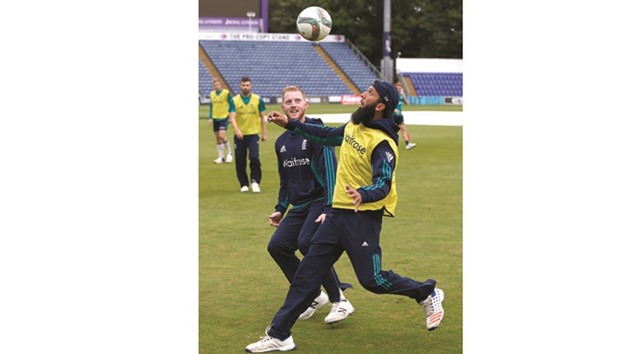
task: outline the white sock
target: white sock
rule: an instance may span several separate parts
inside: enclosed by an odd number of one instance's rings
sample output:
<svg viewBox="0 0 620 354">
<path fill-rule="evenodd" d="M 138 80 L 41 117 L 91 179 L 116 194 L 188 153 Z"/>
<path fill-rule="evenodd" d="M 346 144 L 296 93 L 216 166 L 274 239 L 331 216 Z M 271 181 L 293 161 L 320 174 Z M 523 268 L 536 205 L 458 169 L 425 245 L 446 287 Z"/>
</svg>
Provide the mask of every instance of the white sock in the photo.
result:
<svg viewBox="0 0 620 354">
<path fill-rule="evenodd" d="M 224 145 L 227 150 L 229 155 L 232 155 L 232 151 L 230 147 L 229 141 L 226 141 L 224 144 Z"/>
<path fill-rule="evenodd" d="M 217 149 L 219 159 L 224 157 L 224 145 L 222 142 L 221 144 L 217 144 Z"/>
</svg>

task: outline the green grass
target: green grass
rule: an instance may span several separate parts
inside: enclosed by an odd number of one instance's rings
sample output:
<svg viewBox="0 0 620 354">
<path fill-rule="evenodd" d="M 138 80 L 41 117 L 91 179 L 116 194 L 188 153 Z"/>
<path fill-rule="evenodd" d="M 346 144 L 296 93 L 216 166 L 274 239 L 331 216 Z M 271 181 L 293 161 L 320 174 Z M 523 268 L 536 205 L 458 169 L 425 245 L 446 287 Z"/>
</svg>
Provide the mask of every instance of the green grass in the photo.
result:
<svg viewBox="0 0 620 354">
<path fill-rule="evenodd" d="M 462 304 L 462 127 L 428 126 L 407 126 L 418 147 L 408 151 L 399 145 L 400 158 L 397 175 L 399 201 L 395 218 L 384 218 L 382 236 L 383 268 L 417 280 L 436 279 L 446 294 L 445 306 L 446 316 L 440 328 L 433 332 L 426 331 L 424 312 L 414 301 L 400 296 L 371 294 L 358 284 L 346 253 L 335 265 L 341 279 L 352 284 L 354 288 L 347 291 L 347 296 L 357 311 L 347 319 L 330 327 L 322 321 L 328 312 L 327 307 L 321 309 L 309 320 L 297 322 L 292 330 L 298 353 L 314 354 L 401 353 L 461 353 L 463 349 Z M 200 135 L 199 248 L 200 275 L 199 284 L 199 345 L 201 354 L 242 353 L 246 345 L 257 340 L 283 302 L 288 286 L 287 280 L 265 249 L 274 229 L 268 225 L 267 217 L 273 210 L 277 197 L 278 180 L 273 143 L 283 130 L 275 125 L 268 125 L 268 140 L 260 145 L 263 176 L 260 193 L 240 193 L 233 164 L 216 165 L 211 162 L 216 156 L 214 138 L 209 121 L 204 119 L 198 122 Z M 232 132 L 229 128 L 228 137 L 232 143 Z"/>
</svg>

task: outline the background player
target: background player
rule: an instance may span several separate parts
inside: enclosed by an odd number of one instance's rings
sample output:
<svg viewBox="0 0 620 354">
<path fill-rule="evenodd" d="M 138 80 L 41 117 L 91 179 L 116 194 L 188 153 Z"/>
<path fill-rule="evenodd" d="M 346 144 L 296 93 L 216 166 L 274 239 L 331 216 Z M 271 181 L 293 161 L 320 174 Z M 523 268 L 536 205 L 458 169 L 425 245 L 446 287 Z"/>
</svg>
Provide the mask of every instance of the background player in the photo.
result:
<svg viewBox="0 0 620 354">
<path fill-rule="evenodd" d="M 237 95 L 233 98 L 235 114 L 231 114 L 230 119 L 235 131 L 235 138 L 234 138 L 236 162 L 235 163 L 237 177 L 241 187 L 240 192 L 247 192 L 249 183 L 247 172 L 247 160 L 249 157 L 251 187 L 253 192 L 257 193 L 260 192 L 260 185 L 262 174 L 259 152 L 259 140 L 266 141 L 267 133 L 264 115 L 265 107 L 264 102 L 260 96 L 251 92 L 251 80 L 247 77 L 242 77 L 240 83 L 241 93 Z"/>
<path fill-rule="evenodd" d="M 210 92 L 210 101 L 211 99 L 209 118 L 212 118 L 213 130 L 215 135 L 218 158 L 214 160 L 214 163 L 219 164 L 223 162 L 230 163 L 233 161 L 233 157 L 229 142 L 226 137 L 226 132 L 228 124 L 229 114 L 234 111 L 232 96 L 228 90 L 222 88 L 220 81 L 215 77 L 212 82 L 214 87 L 214 90 Z M 229 151 L 225 159 L 224 157 L 225 151 Z"/>
<path fill-rule="evenodd" d="M 395 110 L 393 115 L 395 123 L 397 124 L 401 131 L 402 136 L 405 141 L 405 146 L 407 150 L 414 148 L 416 145 L 416 143 L 411 142 L 411 137 L 407 130 L 406 126 L 404 122 L 404 117 L 402 112 L 402 108 L 403 104 L 409 104 L 409 102 L 402 86 L 398 81 L 395 85 L 399 95 L 399 102 Z"/>
</svg>

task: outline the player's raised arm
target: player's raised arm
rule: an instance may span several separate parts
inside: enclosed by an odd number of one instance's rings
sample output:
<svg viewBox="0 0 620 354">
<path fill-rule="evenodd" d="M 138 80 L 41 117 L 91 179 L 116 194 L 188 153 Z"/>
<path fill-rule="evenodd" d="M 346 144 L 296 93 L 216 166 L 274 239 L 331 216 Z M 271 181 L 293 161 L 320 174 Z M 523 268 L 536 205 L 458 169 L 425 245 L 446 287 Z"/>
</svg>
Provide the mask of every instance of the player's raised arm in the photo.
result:
<svg viewBox="0 0 620 354">
<path fill-rule="evenodd" d="M 340 146 L 343 140 L 345 124 L 339 127 L 330 127 L 322 125 L 310 124 L 303 123 L 298 120 L 290 120 L 283 114 L 276 111 L 271 111 L 268 116 L 267 121 L 290 130 L 322 145 L 335 146 Z"/>
</svg>

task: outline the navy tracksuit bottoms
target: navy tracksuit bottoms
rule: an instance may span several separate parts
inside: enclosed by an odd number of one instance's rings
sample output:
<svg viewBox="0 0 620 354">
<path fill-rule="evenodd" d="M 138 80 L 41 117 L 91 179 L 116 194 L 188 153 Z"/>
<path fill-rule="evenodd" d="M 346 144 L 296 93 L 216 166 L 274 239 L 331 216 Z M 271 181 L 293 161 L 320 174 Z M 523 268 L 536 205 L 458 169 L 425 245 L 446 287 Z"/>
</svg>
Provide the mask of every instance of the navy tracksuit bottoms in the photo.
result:
<svg viewBox="0 0 620 354">
<path fill-rule="evenodd" d="M 435 288 L 436 281 L 431 279 L 421 282 L 400 275 L 392 271 L 384 271 L 381 267 L 381 249 L 379 243 L 382 220 L 382 211 L 360 211 L 356 213 L 351 210 L 344 210 L 334 209 L 320 226 L 311 241 L 309 250 L 302 260 L 288 292 L 284 303 L 274 317 L 268 334 L 283 341 L 291 335 L 291 329 L 300 314 L 306 310 L 316 295 L 316 290 L 325 274 L 346 250 L 358 280 L 365 289 L 377 294 L 393 294 L 407 296 L 419 302 L 427 298 Z"/>
<path fill-rule="evenodd" d="M 261 163 L 259 153 L 259 143 L 260 139 L 258 134 L 254 134 L 250 135 L 244 135 L 243 139 L 238 139 L 235 135 L 234 139 L 235 161 L 236 172 L 240 187 L 248 186 L 251 181 L 256 181 L 256 183 L 260 184 L 262 176 Z M 248 151 L 249 153 L 250 181 L 248 179 L 247 168 Z"/>
<path fill-rule="evenodd" d="M 302 206 L 289 209 L 286 215 L 282 220 L 271 238 L 267 248 L 269 253 L 281 269 L 290 283 L 292 283 L 300 263 L 300 260 L 295 253 L 298 248 L 302 255 L 308 254 L 310 241 L 320 224 L 315 222 L 323 210 L 324 199 L 321 198 Z M 351 288 L 350 284 L 340 282 L 333 267 L 322 278 L 321 283 L 325 289 L 332 303 L 340 301 L 340 289 Z M 321 293 L 318 287 L 314 293 L 313 299 Z"/>
</svg>

